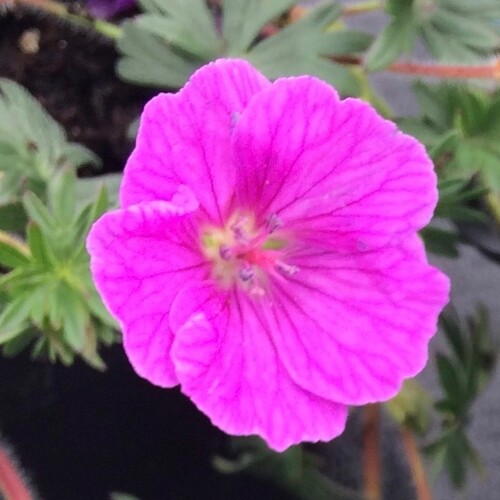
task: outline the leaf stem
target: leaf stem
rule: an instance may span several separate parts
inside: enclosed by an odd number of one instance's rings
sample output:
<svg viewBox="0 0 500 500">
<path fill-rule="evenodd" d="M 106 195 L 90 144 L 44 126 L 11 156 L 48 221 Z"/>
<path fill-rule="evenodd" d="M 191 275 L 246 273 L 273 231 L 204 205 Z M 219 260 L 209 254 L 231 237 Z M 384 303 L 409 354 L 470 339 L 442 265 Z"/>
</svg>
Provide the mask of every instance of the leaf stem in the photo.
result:
<svg viewBox="0 0 500 500">
<path fill-rule="evenodd" d="M 368 0 L 361 2 L 344 6 L 342 10 L 342 15 L 347 16 L 352 15 L 356 15 L 379 10 L 382 8 L 382 2 L 379 0 Z"/>
<path fill-rule="evenodd" d="M 120 38 L 122 34 L 122 30 L 120 26 L 100 19 L 96 19 L 83 15 L 70 12 L 66 6 L 53 0 L 0 0 L 0 6 L 4 3 L 7 7 L 14 6 L 25 6 L 44 11 L 67 20 L 88 29 L 92 29 L 108 38 L 115 40 Z"/>
<path fill-rule="evenodd" d="M 395 73 L 420 76 L 451 79 L 495 79 L 500 80 L 500 57 L 497 57 L 494 61 L 483 64 L 467 65 L 453 65 L 433 63 L 395 62 L 383 70 Z M 329 56 L 329 59 L 339 64 L 363 67 L 363 63 L 362 58 L 356 56 L 344 55 L 336 55 L 334 56 Z"/>
<path fill-rule="evenodd" d="M 364 492 L 366 497 L 370 500 L 382 500 L 381 481 L 381 468 L 380 445 L 380 406 L 377 404 L 369 404 L 364 407 L 365 418 L 363 440 L 363 456 L 364 478 Z"/>
<path fill-rule="evenodd" d="M 396 62 L 389 66 L 388 71 L 412 75 L 426 76 L 442 78 L 463 79 L 473 78 L 482 79 L 500 79 L 500 57 L 495 60 L 487 64 L 475 65 L 449 65 L 429 63 Z"/>
<path fill-rule="evenodd" d="M 408 462 L 412 475 L 417 495 L 417 500 L 432 500 L 432 495 L 427 480 L 420 453 L 413 433 L 408 426 L 403 425 L 401 428 L 402 439 Z"/>
</svg>

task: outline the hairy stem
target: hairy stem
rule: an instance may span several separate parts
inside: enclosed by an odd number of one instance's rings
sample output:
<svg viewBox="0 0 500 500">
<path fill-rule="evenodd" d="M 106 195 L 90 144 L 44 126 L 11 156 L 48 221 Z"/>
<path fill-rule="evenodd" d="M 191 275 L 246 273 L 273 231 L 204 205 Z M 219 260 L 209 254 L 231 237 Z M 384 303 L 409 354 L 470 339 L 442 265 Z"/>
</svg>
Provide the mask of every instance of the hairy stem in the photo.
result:
<svg viewBox="0 0 500 500">
<path fill-rule="evenodd" d="M 432 500 L 432 495 L 427 480 L 424 467 L 421 458 L 415 438 L 414 434 L 408 427 L 403 425 L 401 428 L 402 439 L 408 462 L 412 475 L 417 494 L 417 500 Z"/>
<path fill-rule="evenodd" d="M 380 445 L 380 406 L 377 404 L 370 404 L 364 407 L 365 421 L 364 425 L 363 446 L 364 491 L 366 497 L 370 500 L 382 500 L 381 481 L 381 468 Z"/>
</svg>

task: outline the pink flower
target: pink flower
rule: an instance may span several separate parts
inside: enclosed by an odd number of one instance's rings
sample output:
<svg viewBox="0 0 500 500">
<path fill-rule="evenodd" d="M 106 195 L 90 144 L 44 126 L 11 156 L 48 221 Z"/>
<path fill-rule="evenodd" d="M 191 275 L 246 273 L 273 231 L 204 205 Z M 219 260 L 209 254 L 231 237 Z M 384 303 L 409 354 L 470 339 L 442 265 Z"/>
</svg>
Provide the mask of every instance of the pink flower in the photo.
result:
<svg viewBox="0 0 500 500">
<path fill-rule="evenodd" d="M 178 94 L 161 94 L 147 104 L 141 122 L 136 148 L 128 161 L 121 190 L 121 209 L 106 214 L 93 226 L 88 242 L 94 280 L 109 310 L 121 323 L 126 353 L 138 374 L 161 387 L 179 387 L 219 428 L 236 435 L 260 434 L 277 451 L 302 441 L 329 440 L 343 432 L 348 406 L 390 399 L 398 392 L 404 379 L 418 373 L 426 363 L 429 338 L 435 333 L 438 314 L 448 299 L 449 279 L 428 264 L 417 231 L 430 221 L 437 198 L 434 169 L 422 145 L 379 116 L 367 103 L 354 98 L 341 101 L 332 87 L 313 77 L 285 78 L 272 83 L 242 60 L 220 60 L 201 68 Z"/>
</svg>

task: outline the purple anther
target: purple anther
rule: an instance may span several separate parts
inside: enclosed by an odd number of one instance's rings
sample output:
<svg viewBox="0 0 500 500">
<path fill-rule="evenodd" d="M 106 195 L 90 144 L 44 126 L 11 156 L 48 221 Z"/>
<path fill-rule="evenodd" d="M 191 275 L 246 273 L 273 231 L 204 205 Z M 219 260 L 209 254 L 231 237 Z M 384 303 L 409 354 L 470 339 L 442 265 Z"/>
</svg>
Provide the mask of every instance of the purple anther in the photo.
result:
<svg viewBox="0 0 500 500">
<path fill-rule="evenodd" d="M 299 268 L 296 266 L 290 265 L 278 260 L 278 261 L 275 262 L 275 269 L 281 274 L 285 276 L 292 276 L 299 272 Z"/>
<path fill-rule="evenodd" d="M 226 261 L 231 259 L 233 253 L 231 247 L 230 247 L 226 245 L 220 245 L 219 250 L 219 254 L 222 259 Z"/>
<path fill-rule="evenodd" d="M 269 233 L 271 233 L 280 228 L 283 227 L 283 223 L 280 217 L 276 214 L 271 214 L 266 218 L 265 225 L 265 226 Z"/>
<path fill-rule="evenodd" d="M 239 271 L 239 276 L 241 280 L 246 282 L 247 281 L 251 280 L 255 275 L 254 269 L 250 266 L 243 266 Z"/>
</svg>

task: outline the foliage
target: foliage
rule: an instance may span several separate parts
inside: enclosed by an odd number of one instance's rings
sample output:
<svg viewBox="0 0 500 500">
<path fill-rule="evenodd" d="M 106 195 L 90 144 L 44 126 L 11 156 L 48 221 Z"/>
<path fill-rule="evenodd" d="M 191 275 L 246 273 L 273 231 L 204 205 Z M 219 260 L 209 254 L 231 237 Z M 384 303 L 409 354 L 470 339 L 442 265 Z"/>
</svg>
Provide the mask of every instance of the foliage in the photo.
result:
<svg viewBox="0 0 500 500">
<path fill-rule="evenodd" d="M 241 472 L 272 481 L 277 484 L 295 498 L 303 500 L 327 500 L 333 498 L 340 500 L 361 500 L 363 497 L 355 492 L 332 481 L 318 469 L 319 457 L 305 450 L 300 446 L 293 446 L 284 452 L 278 454 L 269 449 L 263 440 L 254 437 L 246 438 L 232 438 L 230 442 L 230 450 L 232 458 L 216 456 L 213 461 L 214 467 L 220 472 L 226 474 L 232 474 Z"/>
<path fill-rule="evenodd" d="M 390 22 L 378 36 L 366 56 L 365 65 L 371 71 L 383 69 L 393 62 L 403 53 L 412 54 L 418 39 L 422 40 L 436 60 L 450 62 L 473 62 L 490 55 L 500 46 L 500 31 L 491 24 L 491 19 L 500 17 L 500 4 L 495 0 L 480 0 L 472 2 L 468 0 L 386 0 L 384 9 L 391 17 Z"/>
<path fill-rule="evenodd" d="M 428 148 L 431 156 L 435 162 L 441 178 L 471 180 L 474 175 L 478 175 L 483 185 L 494 193 L 500 193 L 500 176 L 498 166 L 500 159 L 500 144 L 498 140 L 500 132 L 500 90 L 491 93 L 463 85 L 452 85 L 447 83 L 436 85 L 429 85 L 418 81 L 413 87 L 421 109 L 421 115 L 419 119 L 409 118 L 399 120 L 403 129 L 420 139 Z"/>
<path fill-rule="evenodd" d="M 270 78 L 306 74 L 316 75 L 332 83 L 343 93 L 353 95 L 360 93 L 357 78 L 349 69 L 322 56 L 359 53 L 366 49 L 371 40 L 369 35 L 341 28 L 337 22 L 342 11 L 338 3 L 329 3 L 315 9 L 298 21 L 285 26 L 273 36 L 264 38 L 260 35 L 264 27 L 278 18 L 297 2 L 296 0 L 280 0 L 272 2 L 260 0 L 235 0 L 224 2 L 221 10 L 210 11 L 203 0 L 142 0 L 141 4 L 146 13 L 123 24 L 123 35 L 118 44 L 123 56 L 118 65 L 118 72 L 125 79 L 137 83 L 165 88 L 177 88 L 183 85 L 194 70 L 211 60 L 221 57 L 245 57 Z"/>
<path fill-rule="evenodd" d="M 467 426 L 470 421 L 472 406 L 479 395 L 483 392 L 491 378 L 496 363 L 497 353 L 489 332 L 487 311 L 479 306 L 475 315 L 468 317 L 465 327 L 453 311 L 442 315 L 440 326 L 450 348 L 450 354 L 437 353 L 436 362 L 440 383 L 444 393 L 442 399 L 435 403 L 435 408 L 442 417 L 442 434 L 424 448 L 425 452 L 434 458 L 436 474 L 443 466 L 447 471 L 454 485 L 463 489 L 466 479 L 467 466 L 469 462 L 481 472 L 482 468 L 480 459 L 467 434 Z"/>
<path fill-rule="evenodd" d="M 10 81 L 2 80 L 0 84 L 2 95 L 0 102 L 0 123 L 5 133 L 0 140 L 0 165 L 3 178 L 2 204 L 0 209 L 0 265 L 8 271 L 0 277 L 0 343 L 4 355 L 13 356 L 32 343 L 32 356 L 44 356 L 53 361 L 58 359 L 67 364 L 71 364 L 76 353 L 93 366 L 102 370 L 105 366 L 97 353 L 98 342 L 110 343 L 114 341 L 116 324 L 106 311 L 95 289 L 90 275 L 89 260 L 85 247 L 85 239 L 92 222 L 109 208 L 106 190 L 102 188 L 94 199 L 82 207 L 77 206 L 77 183 L 75 168 L 80 164 L 99 161 L 94 155 L 83 147 L 67 142 L 63 130 L 24 89 Z M 26 243 L 19 237 L 24 228 Z M 17 126 L 8 127 L 9 123 Z"/>
<path fill-rule="evenodd" d="M 43 192 L 48 182 L 58 170 L 66 166 L 74 169 L 84 164 L 93 163 L 99 165 L 99 159 L 88 149 L 80 145 L 68 142 L 64 131 L 60 125 L 56 123 L 31 95 L 14 82 L 0 78 L 0 179 L 0 206 L 18 200 L 23 190 L 31 190 L 43 197 L 47 193 Z"/>
</svg>

